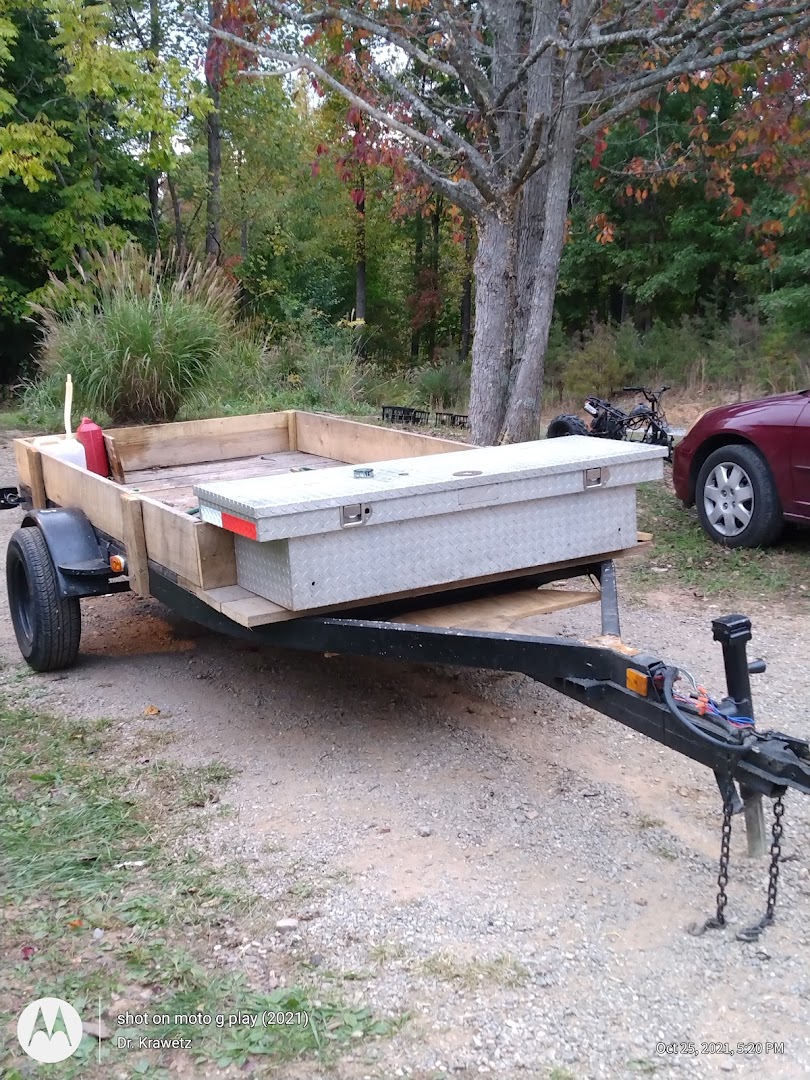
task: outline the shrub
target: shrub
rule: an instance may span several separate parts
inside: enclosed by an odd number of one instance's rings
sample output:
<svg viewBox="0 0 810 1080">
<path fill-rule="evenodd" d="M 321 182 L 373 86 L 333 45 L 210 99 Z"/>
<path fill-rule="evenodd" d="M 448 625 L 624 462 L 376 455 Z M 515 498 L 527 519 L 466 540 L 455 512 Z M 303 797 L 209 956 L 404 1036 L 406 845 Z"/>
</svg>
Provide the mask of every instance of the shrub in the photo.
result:
<svg viewBox="0 0 810 1080">
<path fill-rule="evenodd" d="M 52 277 L 34 307 L 42 328 L 41 368 L 45 375 L 44 385 L 28 394 L 43 401 L 63 386 L 65 374 L 73 374 L 78 408 L 98 416 L 105 414 L 116 424 L 169 421 L 175 418 L 188 394 L 203 384 L 220 356 L 232 349 L 236 331 L 237 287 L 222 269 L 211 263 L 191 259 L 182 267 L 173 259 L 162 259 L 159 254 L 150 257 L 132 243 L 121 251 L 95 255 L 87 269 L 78 266 L 65 283 Z"/>
<path fill-rule="evenodd" d="M 425 367 L 419 374 L 417 386 L 421 402 L 432 408 L 442 410 L 452 409 L 459 412 L 466 412 L 469 389 L 469 370 L 459 363 L 446 362 L 442 365 Z"/>
</svg>

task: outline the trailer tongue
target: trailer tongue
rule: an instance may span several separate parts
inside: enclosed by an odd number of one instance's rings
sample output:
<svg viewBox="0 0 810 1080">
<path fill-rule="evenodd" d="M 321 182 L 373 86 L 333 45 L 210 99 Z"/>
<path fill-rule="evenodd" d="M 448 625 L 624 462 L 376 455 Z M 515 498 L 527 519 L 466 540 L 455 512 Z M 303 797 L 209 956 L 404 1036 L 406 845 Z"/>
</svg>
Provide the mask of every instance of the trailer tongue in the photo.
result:
<svg viewBox="0 0 810 1080">
<path fill-rule="evenodd" d="M 500 596 L 588 572 L 601 581 L 602 635 L 589 643 L 560 638 L 431 625 L 436 620 L 430 597 L 412 598 L 331 615 L 314 616 L 253 628 L 240 627 L 164 577 L 153 581 L 153 595 L 174 609 L 214 629 L 275 646 L 336 654 L 371 656 L 385 659 L 522 673 L 713 770 L 721 794 L 723 818 L 716 915 L 689 931 L 698 935 L 710 928 L 724 928 L 732 819 L 744 812 L 750 855 L 764 854 L 765 836 L 762 796 L 775 800 L 766 911 L 758 923 L 736 934 L 740 940 L 753 941 L 774 920 L 783 830 L 784 797 L 788 787 L 810 795 L 810 743 L 789 735 L 755 728 L 750 675 L 765 672 L 764 660 L 747 660 L 747 646 L 752 637 L 750 619 L 738 614 L 713 620 L 714 640 L 722 646 L 728 696 L 714 702 L 690 674 L 657 656 L 630 648 L 621 641 L 614 564 L 608 561 L 544 575 L 442 594 L 443 612 Z"/>
</svg>

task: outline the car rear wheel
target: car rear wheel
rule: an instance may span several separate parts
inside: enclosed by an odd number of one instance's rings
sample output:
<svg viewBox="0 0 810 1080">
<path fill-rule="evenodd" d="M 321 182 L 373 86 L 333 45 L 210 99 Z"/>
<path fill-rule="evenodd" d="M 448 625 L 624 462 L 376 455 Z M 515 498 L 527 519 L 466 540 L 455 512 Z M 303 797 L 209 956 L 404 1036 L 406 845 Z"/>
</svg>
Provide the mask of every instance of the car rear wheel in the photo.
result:
<svg viewBox="0 0 810 1080">
<path fill-rule="evenodd" d="M 783 528 L 782 511 L 774 481 L 765 459 L 755 448 L 743 444 L 732 444 L 718 449 L 709 455 L 700 470 L 696 486 L 695 498 L 699 519 L 704 530 L 713 541 L 728 547 L 757 547 L 769 545 L 777 540 Z"/>
</svg>

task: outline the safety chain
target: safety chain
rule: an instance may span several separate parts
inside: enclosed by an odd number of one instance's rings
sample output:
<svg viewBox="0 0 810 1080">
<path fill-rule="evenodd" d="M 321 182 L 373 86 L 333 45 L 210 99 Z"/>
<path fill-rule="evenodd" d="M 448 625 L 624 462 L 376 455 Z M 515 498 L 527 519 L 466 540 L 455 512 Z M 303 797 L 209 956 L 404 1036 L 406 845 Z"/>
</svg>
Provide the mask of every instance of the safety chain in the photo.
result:
<svg viewBox="0 0 810 1080">
<path fill-rule="evenodd" d="M 739 941 L 754 942 L 758 940 L 764 929 L 774 922 L 778 890 L 779 864 L 783 831 L 782 818 L 784 814 L 784 803 L 781 795 L 774 801 L 774 817 L 770 850 L 770 859 L 766 909 L 765 913 L 757 923 L 739 932 L 736 937 Z M 732 825 L 733 804 L 726 799 L 723 806 L 723 818 L 721 838 L 721 850 L 717 882 L 718 888 L 716 914 L 708 919 L 702 924 L 693 924 L 688 931 L 692 936 L 702 936 L 708 929 L 723 929 L 726 924 L 725 910 L 728 900 L 726 890 L 729 878 L 730 845 Z"/>
<path fill-rule="evenodd" d="M 726 890 L 729 878 L 730 847 L 732 826 L 733 803 L 729 800 L 725 800 L 723 806 L 723 819 L 721 837 L 721 849 L 717 884 L 718 888 L 717 899 L 716 915 L 708 918 L 703 924 L 695 924 L 689 928 L 689 933 L 693 936 L 702 936 L 707 930 L 724 928 L 726 924 L 725 911 L 728 900 Z"/>
<path fill-rule="evenodd" d="M 781 841 L 783 833 L 782 818 L 784 814 L 784 806 L 783 799 L 779 795 L 774 804 L 774 819 L 772 827 L 772 838 L 770 848 L 770 860 L 766 910 L 762 918 L 755 924 L 741 931 L 736 935 L 738 940 L 749 942 L 756 941 L 767 926 L 771 925 L 774 921 L 777 896 L 779 873 L 779 862 L 781 855 Z"/>
</svg>

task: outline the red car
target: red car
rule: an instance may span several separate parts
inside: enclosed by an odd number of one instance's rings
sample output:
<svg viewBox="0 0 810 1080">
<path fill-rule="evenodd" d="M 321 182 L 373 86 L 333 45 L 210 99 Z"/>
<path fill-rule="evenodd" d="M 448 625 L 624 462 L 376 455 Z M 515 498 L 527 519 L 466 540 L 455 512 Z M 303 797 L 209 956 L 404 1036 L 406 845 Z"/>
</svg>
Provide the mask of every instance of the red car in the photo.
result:
<svg viewBox="0 0 810 1080">
<path fill-rule="evenodd" d="M 701 526 L 713 541 L 731 547 L 756 547 L 773 543 L 781 533 L 784 520 L 810 523 L 810 390 L 712 409 L 701 417 L 674 451 L 673 477 L 676 494 L 688 506 L 696 504 Z"/>
</svg>

